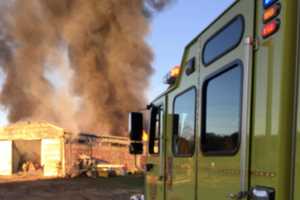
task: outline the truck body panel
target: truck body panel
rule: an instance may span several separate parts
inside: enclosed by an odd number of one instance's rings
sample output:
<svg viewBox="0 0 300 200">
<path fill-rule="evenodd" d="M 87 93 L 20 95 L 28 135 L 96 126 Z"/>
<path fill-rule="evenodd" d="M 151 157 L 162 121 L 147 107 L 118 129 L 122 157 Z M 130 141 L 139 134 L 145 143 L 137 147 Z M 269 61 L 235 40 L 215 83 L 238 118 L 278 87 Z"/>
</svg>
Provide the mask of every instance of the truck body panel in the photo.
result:
<svg viewBox="0 0 300 200">
<path fill-rule="evenodd" d="M 159 152 L 155 155 L 148 154 L 148 162 L 153 168 L 148 171 L 146 177 L 146 199 L 186 200 L 199 199 L 247 199 L 252 190 L 258 186 L 262 186 L 274 191 L 276 200 L 300 200 L 300 141 L 300 86 L 299 21 L 299 0 L 279 0 L 274 3 L 280 5 L 280 13 L 267 22 L 263 22 L 263 16 L 266 9 L 263 4 L 263 0 L 238 0 L 232 5 L 201 33 L 186 46 L 182 60 L 180 74 L 175 83 L 163 94 L 151 103 L 155 106 L 162 107 Z M 267 37 L 262 36 L 262 31 L 266 25 L 274 21 L 279 25 L 275 33 Z M 190 74 L 191 60 L 194 65 L 194 70 Z"/>
</svg>

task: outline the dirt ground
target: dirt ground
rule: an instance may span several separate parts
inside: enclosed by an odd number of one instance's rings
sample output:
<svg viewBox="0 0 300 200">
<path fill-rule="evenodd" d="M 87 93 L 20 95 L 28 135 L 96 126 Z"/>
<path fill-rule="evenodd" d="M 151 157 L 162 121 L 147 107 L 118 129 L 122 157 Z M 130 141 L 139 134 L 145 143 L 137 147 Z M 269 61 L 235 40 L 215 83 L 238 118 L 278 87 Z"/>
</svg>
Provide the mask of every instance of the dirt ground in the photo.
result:
<svg viewBox="0 0 300 200">
<path fill-rule="evenodd" d="M 123 177 L 99 178 L 95 179 L 83 177 L 72 179 L 39 180 L 28 180 L 24 181 L 16 180 L 10 180 L 0 177 L 0 200 L 129 200 L 129 198 L 132 194 L 143 193 L 144 178 L 141 176 L 127 176 Z"/>
</svg>

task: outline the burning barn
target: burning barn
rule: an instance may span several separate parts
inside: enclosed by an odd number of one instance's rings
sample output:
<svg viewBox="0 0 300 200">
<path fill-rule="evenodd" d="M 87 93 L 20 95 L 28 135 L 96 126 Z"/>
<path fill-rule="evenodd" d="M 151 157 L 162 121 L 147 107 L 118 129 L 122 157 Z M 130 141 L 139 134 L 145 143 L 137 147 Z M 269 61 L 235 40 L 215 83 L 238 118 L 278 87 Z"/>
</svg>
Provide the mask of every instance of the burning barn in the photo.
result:
<svg viewBox="0 0 300 200">
<path fill-rule="evenodd" d="M 48 123 L 32 122 L 20 122 L 0 129 L 0 150 L 1 154 L 0 165 L 0 175 L 9 175 L 16 174 L 20 172 L 39 173 L 44 176 L 64 176 L 66 173 L 65 145 L 70 135 L 64 131 L 65 130 Z"/>
<path fill-rule="evenodd" d="M 98 160 L 113 164 L 120 164 L 126 166 L 127 170 L 132 170 L 136 167 L 134 157 L 128 153 L 129 140 L 125 137 L 105 136 L 97 136 L 93 134 L 84 133 L 73 135 L 61 128 L 45 122 L 20 122 L 0 129 L 0 150 L 1 154 L 0 161 L 0 176 L 10 176 L 16 174 L 36 175 L 50 177 L 63 177 L 71 174 L 79 159 L 83 155 Z"/>
</svg>

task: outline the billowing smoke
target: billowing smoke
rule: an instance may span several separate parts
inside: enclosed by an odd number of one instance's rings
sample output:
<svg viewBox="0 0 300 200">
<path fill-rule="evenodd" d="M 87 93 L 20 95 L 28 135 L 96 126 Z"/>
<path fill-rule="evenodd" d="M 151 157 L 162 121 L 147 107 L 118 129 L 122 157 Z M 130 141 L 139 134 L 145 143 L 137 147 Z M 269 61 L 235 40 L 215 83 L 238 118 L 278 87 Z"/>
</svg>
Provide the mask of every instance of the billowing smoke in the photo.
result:
<svg viewBox="0 0 300 200">
<path fill-rule="evenodd" d="M 1 0 L 0 5 L 0 65 L 5 75 L 5 82 L 1 92 L 0 102 L 9 112 L 10 123 L 22 120 L 45 120 L 74 131 L 83 130 L 101 133 L 123 134 L 126 129 L 128 111 L 138 110 L 145 105 L 145 91 L 148 86 L 149 78 L 153 71 L 151 64 L 153 57 L 151 50 L 145 42 L 145 37 L 149 30 L 149 19 L 145 12 L 149 13 L 162 10 L 169 2 L 169 0 L 25 0 Z"/>
</svg>

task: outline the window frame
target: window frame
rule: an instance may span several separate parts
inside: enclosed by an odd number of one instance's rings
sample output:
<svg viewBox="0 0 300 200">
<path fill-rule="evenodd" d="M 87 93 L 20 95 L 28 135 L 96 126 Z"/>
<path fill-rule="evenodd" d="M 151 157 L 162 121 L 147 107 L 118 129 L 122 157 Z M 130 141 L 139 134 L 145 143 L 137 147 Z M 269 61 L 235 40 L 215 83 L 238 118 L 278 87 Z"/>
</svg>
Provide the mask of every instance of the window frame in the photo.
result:
<svg viewBox="0 0 300 200">
<path fill-rule="evenodd" d="M 174 131 L 172 128 L 172 141 L 171 143 L 172 153 L 174 157 L 183 158 L 193 157 L 195 155 L 196 145 L 196 135 L 197 117 L 197 97 L 198 93 L 197 88 L 196 86 L 192 86 L 182 91 L 175 96 L 173 100 L 172 110 L 172 114 L 174 115 L 175 107 L 175 103 L 177 99 L 177 98 L 190 91 L 194 90 L 195 94 L 194 102 L 195 100 L 194 109 L 194 145 L 193 150 L 191 154 L 176 154 L 174 150 L 175 145 L 174 142 Z"/>
<path fill-rule="evenodd" d="M 162 104 L 157 104 L 159 105 L 154 105 L 158 110 L 157 114 L 159 114 L 159 141 L 158 146 L 159 148 L 157 153 L 153 153 L 152 150 L 150 151 L 151 144 L 150 142 L 151 138 L 151 134 L 150 127 L 151 129 L 151 124 L 150 122 L 149 132 L 148 130 L 149 134 L 148 147 L 148 154 L 154 157 L 159 157 L 161 152 L 161 144 L 162 140 L 161 142 L 163 131 L 162 127 L 163 129 L 164 111 L 164 105 Z M 153 149 L 155 145 L 156 144 L 153 144 Z M 155 136 L 154 138 L 154 143 L 155 141 Z M 156 132 L 156 129 L 155 130 Z"/>
<path fill-rule="evenodd" d="M 200 147 L 201 151 L 204 156 L 233 156 L 237 154 L 239 152 L 241 144 L 242 128 L 243 119 L 242 115 L 243 111 L 243 107 L 244 77 L 244 67 L 243 62 L 239 59 L 238 59 L 234 61 L 217 70 L 206 77 L 203 82 L 201 93 L 202 93 L 201 102 L 201 125 L 200 132 L 201 130 L 200 137 Z M 207 118 L 206 120 L 207 96 L 207 90 L 208 84 L 210 81 L 235 68 L 236 67 L 240 67 L 241 71 L 241 79 L 240 100 L 239 127 L 238 142 L 234 150 L 228 151 L 205 151 L 205 142 L 207 141 L 204 141 L 206 133 L 206 124 Z"/>
<path fill-rule="evenodd" d="M 207 67 L 227 54 L 239 46 L 244 36 L 245 32 L 245 19 L 243 15 L 241 14 L 234 16 L 228 23 L 227 23 L 223 26 L 216 32 L 206 40 L 203 46 L 201 55 L 202 59 L 201 59 L 204 66 Z M 241 18 L 242 22 L 242 31 L 239 40 L 235 43 L 237 44 L 232 45 L 224 51 L 224 52 L 217 56 L 215 58 L 208 62 L 205 62 L 205 58 L 204 53 L 205 55 L 205 50 L 209 42 L 211 41 L 218 35 L 228 27 L 236 20 L 239 18 Z"/>
</svg>

